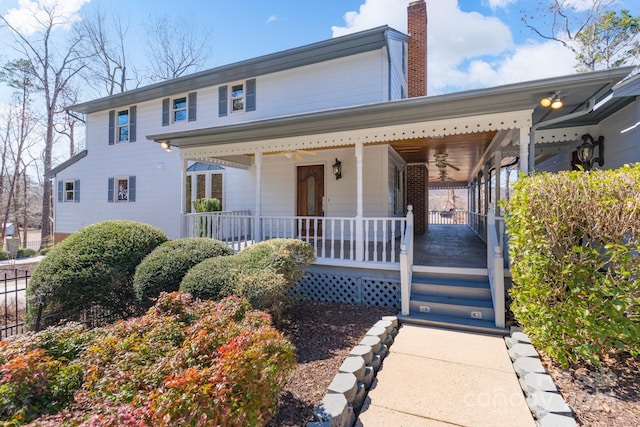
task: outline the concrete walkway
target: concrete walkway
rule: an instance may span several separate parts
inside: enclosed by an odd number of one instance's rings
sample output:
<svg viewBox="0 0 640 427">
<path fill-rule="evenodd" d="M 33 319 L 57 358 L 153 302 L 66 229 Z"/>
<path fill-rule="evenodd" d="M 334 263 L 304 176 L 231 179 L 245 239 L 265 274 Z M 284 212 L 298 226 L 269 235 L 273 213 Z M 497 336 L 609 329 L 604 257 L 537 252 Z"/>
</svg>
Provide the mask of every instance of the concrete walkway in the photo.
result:
<svg viewBox="0 0 640 427">
<path fill-rule="evenodd" d="M 369 393 L 359 417 L 358 426 L 370 427 L 457 426 L 516 426 L 520 427 L 535 426 L 533 417 L 527 405 L 502 337 L 409 325 L 402 325 Z"/>
</svg>

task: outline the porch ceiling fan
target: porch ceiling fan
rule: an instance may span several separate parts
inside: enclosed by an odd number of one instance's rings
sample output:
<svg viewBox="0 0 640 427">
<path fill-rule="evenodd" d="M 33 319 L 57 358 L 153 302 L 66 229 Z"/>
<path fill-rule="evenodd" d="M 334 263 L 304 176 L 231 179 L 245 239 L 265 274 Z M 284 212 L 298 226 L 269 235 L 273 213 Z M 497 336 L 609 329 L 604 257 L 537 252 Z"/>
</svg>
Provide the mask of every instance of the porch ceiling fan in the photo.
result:
<svg viewBox="0 0 640 427">
<path fill-rule="evenodd" d="M 434 155 L 435 159 L 434 163 L 439 169 L 443 170 L 447 167 L 449 167 L 457 171 L 461 169 L 456 166 L 446 161 L 448 154 L 446 153 L 437 153 Z"/>
<path fill-rule="evenodd" d="M 439 172 L 438 180 L 443 183 L 449 181 L 447 180 L 454 181 L 456 180 L 448 176 L 446 170 L 444 169 L 440 169 Z"/>
<path fill-rule="evenodd" d="M 298 149 L 300 150 L 296 150 L 284 151 L 279 154 L 281 154 L 290 159 L 294 158 L 297 160 L 301 160 L 303 159 L 303 155 L 310 155 L 314 156 L 318 154 L 317 153 L 313 151 Z"/>
</svg>

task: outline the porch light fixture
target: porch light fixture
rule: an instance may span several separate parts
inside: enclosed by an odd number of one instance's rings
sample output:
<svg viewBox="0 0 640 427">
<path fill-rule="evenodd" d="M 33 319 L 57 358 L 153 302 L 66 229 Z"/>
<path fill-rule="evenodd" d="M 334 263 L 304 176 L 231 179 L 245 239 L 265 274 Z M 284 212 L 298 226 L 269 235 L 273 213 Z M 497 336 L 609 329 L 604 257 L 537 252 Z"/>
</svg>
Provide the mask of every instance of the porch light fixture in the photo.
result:
<svg viewBox="0 0 640 427">
<path fill-rule="evenodd" d="M 558 109 L 562 107 L 563 103 L 558 93 L 556 92 L 550 96 L 542 98 L 540 101 L 540 105 L 544 107 L 550 107 L 553 109 Z"/>
<path fill-rule="evenodd" d="M 171 146 L 169 142 L 170 141 L 162 141 L 160 144 L 161 148 L 168 152 L 171 152 Z"/>
<path fill-rule="evenodd" d="M 332 167 L 333 174 L 335 175 L 337 181 L 338 180 L 342 178 L 342 172 L 341 161 L 339 161 L 336 157 L 336 160 Z"/>
<path fill-rule="evenodd" d="M 590 170 L 597 161 L 599 166 L 604 166 L 604 149 L 603 145 L 604 141 L 604 137 L 600 136 L 596 141 L 589 133 L 582 136 L 583 143 L 577 148 L 577 156 L 585 170 Z M 594 159 L 595 149 L 598 146 L 598 157 Z"/>
</svg>

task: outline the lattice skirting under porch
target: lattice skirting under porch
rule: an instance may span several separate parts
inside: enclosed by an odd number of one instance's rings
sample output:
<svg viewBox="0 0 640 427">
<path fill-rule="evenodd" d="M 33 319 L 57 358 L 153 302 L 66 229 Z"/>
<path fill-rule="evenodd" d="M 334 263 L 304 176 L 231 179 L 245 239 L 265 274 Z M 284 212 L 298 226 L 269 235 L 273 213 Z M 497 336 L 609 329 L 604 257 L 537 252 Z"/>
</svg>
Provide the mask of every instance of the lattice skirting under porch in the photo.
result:
<svg viewBox="0 0 640 427">
<path fill-rule="evenodd" d="M 400 307 L 400 281 L 392 278 L 380 278 L 359 276 L 355 275 L 335 274 L 320 272 L 307 272 L 304 278 L 299 281 L 291 290 L 293 295 L 302 297 L 313 301 L 330 302 L 398 308 Z"/>
</svg>

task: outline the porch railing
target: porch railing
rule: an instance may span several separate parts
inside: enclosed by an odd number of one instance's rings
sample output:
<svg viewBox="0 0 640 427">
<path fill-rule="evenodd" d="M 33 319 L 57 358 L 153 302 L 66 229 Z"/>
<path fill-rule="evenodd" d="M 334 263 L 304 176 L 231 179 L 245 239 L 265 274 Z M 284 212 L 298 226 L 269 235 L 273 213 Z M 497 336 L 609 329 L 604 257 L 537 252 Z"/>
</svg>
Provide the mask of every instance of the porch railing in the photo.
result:
<svg viewBox="0 0 640 427">
<path fill-rule="evenodd" d="M 500 242 L 498 228 L 496 220 L 501 221 L 503 218 L 496 218 L 495 211 L 490 210 L 487 219 L 487 267 L 495 315 L 495 324 L 497 328 L 505 328 L 505 300 L 504 277 L 504 264 L 503 251 Z"/>
<path fill-rule="evenodd" d="M 443 211 L 437 210 L 430 210 L 428 218 L 429 224 L 438 225 L 451 225 L 462 224 L 466 225 L 469 224 L 469 211 L 453 210 L 447 210 Z"/>
<path fill-rule="evenodd" d="M 255 222 L 256 218 L 247 211 L 196 213 L 186 214 L 187 232 L 189 237 L 205 237 L 218 239 L 228 244 L 238 251 L 258 241 L 276 238 L 298 238 L 313 245 L 315 254 L 318 259 L 360 262 L 399 263 L 400 243 L 405 236 L 407 219 L 403 217 L 370 217 L 362 219 L 363 235 L 362 243 L 356 241 L 357 222 L 355 217 L 266 216 L 260 216 L 258 226 Z M 359 245 L 361 245 L 361 259 L 358 259 Z M 261 234 L 255 233 L 258 228 Z"/>
<path fill-rule="evenodd" d="M 405 217 L 363 218 L 364 237 L 363 246 L 364 260 L 357 260 L 356 219 L 351 217 L 264 216 L 261 219 L 262 240 L 274 238 L 296 238 L 312 244 L 317 258 L 352 261 L 383 262 L 398 262 L 400 240 L 405 236 L 406 221 Z"/>
<path fill-rule="evenodd" d="M 409 204 L 408 209 L 406 231 L 400 247 L 400 262 L 401 296 L 401 309 L 402 315 L 408 316 L 410 312 L 411 287 L 413 266 L 413 252 L 414 254 L 413 241 L 414 236 L 413 229 L 413 207 Z"/>
</svg>

